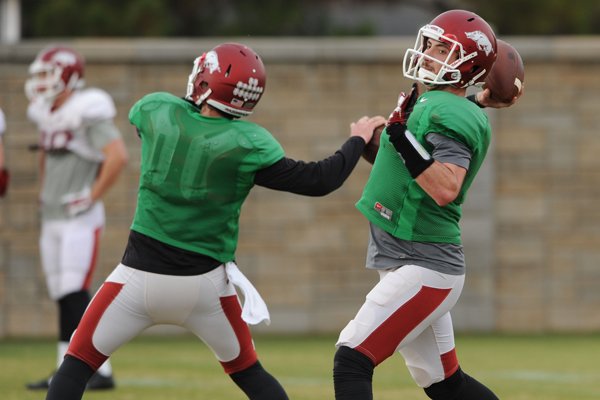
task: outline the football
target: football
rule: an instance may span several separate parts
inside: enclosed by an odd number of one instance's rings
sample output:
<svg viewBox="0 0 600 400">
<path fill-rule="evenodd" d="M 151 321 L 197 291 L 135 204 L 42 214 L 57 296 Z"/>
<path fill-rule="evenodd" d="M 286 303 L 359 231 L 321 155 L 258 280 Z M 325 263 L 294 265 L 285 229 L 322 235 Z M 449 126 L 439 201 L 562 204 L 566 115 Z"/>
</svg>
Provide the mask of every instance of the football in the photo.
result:
<svg viewBox="0 0 600 400">
<path fill-rule="evenodd" d="M 380 138 L 385 125 L 381 125 L 374 129 L 373 135 L 370 141 L 366 145 L 363 151 L 362 156 L 365 160 L 371 164 L 373 164 L 379 148 L 380 144 Z"/>
<path fill-rule="evenodd" d="M 514 47 L 505 41 L 497 39 L 497 58 L 490 72 L 486 78 L 483 88 L 489 88 L 491 98 L 504 102 L 511 102 L 513 98 L 519 94 L 522 89 L 524 81 L 524 65 L 521 56 Z"/>
</svg>

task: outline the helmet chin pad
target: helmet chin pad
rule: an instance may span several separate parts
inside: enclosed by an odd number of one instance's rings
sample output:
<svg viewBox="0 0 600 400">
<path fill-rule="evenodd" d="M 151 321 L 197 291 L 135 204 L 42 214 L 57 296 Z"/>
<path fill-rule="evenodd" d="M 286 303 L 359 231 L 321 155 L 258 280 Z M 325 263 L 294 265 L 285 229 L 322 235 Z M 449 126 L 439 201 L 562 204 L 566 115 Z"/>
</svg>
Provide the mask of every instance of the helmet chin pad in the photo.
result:
<svg viewBox="0 0 600 400">
<path fill-rule="evenodd" d="M 444 76 L 444 70 L 441 68 L 440 73 L 436 74 L 420 66 L 417 71 L 417 77 L 419 81 L 426 85 L 439 85 L 442 78 L 440 75 Z M 442 81 L 445 84 L 451 84 L 455 82 L 450 82 Z"/>
</svg>

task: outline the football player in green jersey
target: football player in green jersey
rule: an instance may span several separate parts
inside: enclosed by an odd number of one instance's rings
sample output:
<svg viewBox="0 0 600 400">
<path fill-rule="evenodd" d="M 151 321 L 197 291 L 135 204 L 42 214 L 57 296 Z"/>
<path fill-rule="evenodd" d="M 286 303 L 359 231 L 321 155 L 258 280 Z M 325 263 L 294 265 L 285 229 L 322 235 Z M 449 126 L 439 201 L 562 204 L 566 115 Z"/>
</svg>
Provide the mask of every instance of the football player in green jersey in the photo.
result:
<svg viewBox="0 0 600 400">
<path fill-rule="evenodd" d="M 137 206 L 123 260 L 106 280 L 93 299 L 72 339 L 64 361 L 52 380 L 47 399 L 54 400 L 81 399 L 86 382 L 98 367 L 119 347 L 149 327 L 158 324 L 171 324 L 183 327 L 194 333 L 211 348 L 224 370 L 250 399 L 278 400 L 289 398 L 278 381 L 262 367 L 255 350 L 248 325 L 270 320 L 268 310 L 257 291 L 235 265 L 235 254 L 241 205 L 254 185 L 311 196 L 322 196 L 340 187 L 356 165 L 375 128 L 386 123 L 383 117 L 364 117 L 351 125 L 350 137 L 335 154 L 321 161 L 308 163 L 287 158 L 280 144 L 265 128 L 239 118 L 250 115 L 264 92 L 267 77 L 260 57 L 248 47 L 234 43 L 224 43 L 197 58 L 188 81 L 187 93 L 183 99 L 167 93 L 155 93 L 145 96 L 132 107 L 129 117 L 141 140 L 141 166 Z M 241 308 L 234 284 L 244 293 L 244 304 Z"/>
<path fill-rule="evenodd" d="M 453 9 L 439 15 L 429 24 L 420 29 L 414 49 L 406 50 L 403 67 L 405 76 L 424 85 L 428 90 L 419 97 L 416 82 L 408 95 L 401 94 L 397 107 L 390 116 L 369 178 L 356 208 L 370 221 L 370 240 L 367 252 L 366 267 L 378 271 L 381 279 L 367 295 L 365 302 L 356 315 L 340 333 L 334 360 L 334 387 L 337 400 L 372 400 L 372 377 L 375 367 L 397 352 L 402 355 L 415 382 L 433 400 L 489 400 L 498 398 L 488 388 L 461 370 L 455 349 L 451 312 L 462 291 L 465 275 L 465 264 L 460 233 L 461 204 L 486 155 L 491 137 L 490 122 L 477 103 L 501 108 L 512 104 L 491 103 L 488 89 L 473 102 L 465 97 L 467 87 L 483 83 L 496 58 L 496 37 L 489 25 L 473 12 Z"/>
</svg>

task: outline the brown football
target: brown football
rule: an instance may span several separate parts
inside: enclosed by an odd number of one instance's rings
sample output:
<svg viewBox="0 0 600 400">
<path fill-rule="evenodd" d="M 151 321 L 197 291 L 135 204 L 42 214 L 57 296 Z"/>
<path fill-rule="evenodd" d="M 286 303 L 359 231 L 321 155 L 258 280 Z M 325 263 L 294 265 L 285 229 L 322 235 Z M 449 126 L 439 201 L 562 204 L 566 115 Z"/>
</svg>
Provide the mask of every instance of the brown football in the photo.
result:
<svg viewBox="0 0 600 400">
<path fill-rule="evenodd" d="M 505 41 L 497 39 L 497 58 L 490 72 L 486 78 L 483 87 L 489 88 L 493 99 L 505 102 L 511 102 L 514 97 L 517 96 L 522 89 L 524 81 L 524 65 L 521 56 L 514 47 Z"/>
<path fill-rule="evenodd" d="M 370 141 L 366 145 L 363 151 L 362 156 L 365 160 L 371 164 L 373 164 L 379 148 L 380 144 L 380 137 L 385 126 L 386 125 L 381 125 L 374 129 L 374 133 Z"/>
</svg>

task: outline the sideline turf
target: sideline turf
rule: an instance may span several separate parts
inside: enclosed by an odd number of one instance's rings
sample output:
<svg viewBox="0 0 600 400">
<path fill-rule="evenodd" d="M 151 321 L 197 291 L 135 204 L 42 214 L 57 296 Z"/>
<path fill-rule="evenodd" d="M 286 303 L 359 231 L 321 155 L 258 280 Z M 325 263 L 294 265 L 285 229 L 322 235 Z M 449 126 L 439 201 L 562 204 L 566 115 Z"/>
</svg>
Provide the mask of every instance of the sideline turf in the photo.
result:
<svg viewBox="0 0 600 400">
<path fill-rule="evenodd" d="M 600 398 L 600 335 L 501 336 L 497 335 L 459 335 L 457 339 L 458 355 L 464 370 L 487 384 L 504 400 L 588 400 Z M 117 351 L 112 360 L 118 387 L 116 391 L 87 393 L 83 399 L 138 400 L 202 399 L 207 400 L 242 400 L 246 398 L 227 377 L 206 346 L 191 336 L 142 336 Z M 316 400 L 333 399 L 331 371 L 335 340 L 333 336 L 255 336 L 255 342 L 263 365 L 280 380 L 293 400 Z M 55 344 L 50 340 L 10 339 L 0 341 L 0 398 L 7 400 L 44 399 L 44 393 L 27 391 L 24 387 L 25 382 L 40 378 L 51 371 L 55 354 Z M 375 374 L 375 398 L 379 400 L 426 400 L 424 393 L 413 384 L 401 358 L 397 355 L 377 368 Z"/>
</svg>

